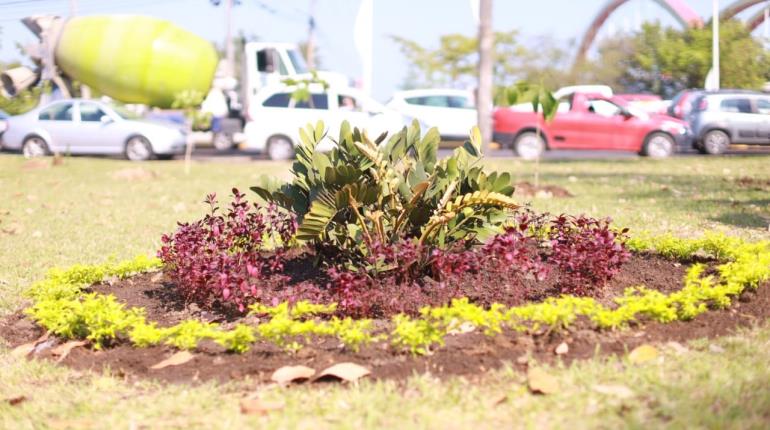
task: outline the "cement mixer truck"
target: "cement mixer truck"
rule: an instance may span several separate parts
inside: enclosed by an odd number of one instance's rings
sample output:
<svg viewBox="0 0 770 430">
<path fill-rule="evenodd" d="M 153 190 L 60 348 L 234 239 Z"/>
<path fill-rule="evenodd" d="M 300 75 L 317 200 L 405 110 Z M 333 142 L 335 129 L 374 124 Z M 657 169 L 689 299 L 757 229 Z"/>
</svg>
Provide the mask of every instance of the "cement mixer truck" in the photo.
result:
<svg viewBox="0 0 770 430">
<path fill-rule="evenodd" d="M 223 139 L 216 141 L 220 150 L 232 145 L 233 139 L 245 122 L 240 112 L 247 112 L 249 103 L 264 86 L 276 83 L 287 77 L 301 77 L 310 74 L 296 44 L 252 42 L 244 44 L 241 83 L 217 74 L 219 59 L 216 51 L 210 42 L 167 21 L 151 17 L 132 15 L 97 15 L 65 19 L 53 16 L 37 16 L 23 19 L 22 23 L 39 38 L 39 43 L 24 47 L 36 68 L 20 67 L 8 70 L 0 74 L 1 90 L 8 96 L 13 96 L 43 81 L 51 82 L 62 97 L 69 98 L 73 93 L 73 82 L 77 81 L 101 94 L 126 104 L 139 104 L 162 109 L 170 108 L 181 92 L 194 91 L 205 96 L 213 86 L 229 93 L 241 101 L 232 103 L 229 110 L 230 121 L 224 124 Z M 317 76 L 333 85 L 347 85 L 348 79 L 343 75 L 331 72 L 319 72 Z"/>
</svg>

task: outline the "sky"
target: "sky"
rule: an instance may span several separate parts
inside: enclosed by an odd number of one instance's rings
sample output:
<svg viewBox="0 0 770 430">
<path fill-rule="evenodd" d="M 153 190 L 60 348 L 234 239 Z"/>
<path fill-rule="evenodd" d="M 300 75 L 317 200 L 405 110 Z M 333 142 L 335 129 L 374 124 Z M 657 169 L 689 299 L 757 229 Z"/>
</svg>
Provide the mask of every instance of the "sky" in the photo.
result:
<svg viewBox="0 0 770 430">
<path fill-rule="evenodd" d="M 373 95 L 382 102 L 403 85 L 408 65 L 390 36 L 399 36 L 413 40 L 424 46 L 436 46 L 440 35 L 449 33 L 476 34 L 476 27 L 469 0 L 374 0 L 374 19 L 373 28 L 374 62 Z M 225 7 L 212 5 L 209 0 L 0 0 L 0 61 L 18 60 L 20 56 L 15 45 L 35 42 L 35 37 L 19 22 L 20 18 L 35 14 L 55 14 L 68 17 L 73 2 L 79 15 L 114 13 L 142 14 L 166 19 L 208 40 L 221 44 L 225 34 Z M 519 30 L 522 40 L 548 35 L 566 43 L 581 36 L 600 9 L 609 0 L 495 0 L 493 6 L 493 28 L 498 31 Z M 317 40 L 322 69 L 338 71 L 354 79 L 361 78 L 362 68 L 353 40 L 353 27 L 360 0 L 315 0 Z M 234 10 L 234 31 L 257 37 L 262 41 L 301 42 L 307 38 L 309 10 L 312 0 L 243 0 Z M 613 14 L 600 35 L 637 27 L 643 21 L 659 21 L 667 25 L 677 25 L 663 8 L 651 0 L 630 0 Z M 687 0 L 691 7 L 705 18 L 711 15 L 711 0 Z"/>
</svg>

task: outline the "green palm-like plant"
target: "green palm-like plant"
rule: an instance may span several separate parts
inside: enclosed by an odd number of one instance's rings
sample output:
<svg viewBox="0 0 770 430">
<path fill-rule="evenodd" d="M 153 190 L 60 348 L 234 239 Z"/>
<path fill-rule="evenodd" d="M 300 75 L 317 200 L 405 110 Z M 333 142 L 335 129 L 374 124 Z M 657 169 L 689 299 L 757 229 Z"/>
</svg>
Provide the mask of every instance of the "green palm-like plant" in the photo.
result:
<svg viewBox="0 0 770 430">
<path fill-rule="evenodd" d="M 318 143 L 326 137 L 324 124 L 320 122 L 300 130 L 300 145 L 296 148 L 297 159 L 292 168 L 293 181 L 285 184 L 263 175 L 258 185 L 251 188 L 261 197 L 295 213 L 300 224 L 297 235 L 298 240 L 332 248 L 349 257 L 366 256 L 368 246 L 374 243 L 393 243 L 406 238 L 413 238 L 426 245 L 440 246 L 461 240 L 479 241 L 499 231 L 511 210 L 519 207 L 512 198 L 514 190 L 509 173 L 485 173 L 480 165 L 481 153 L 481 137 L 477 127 L 472 130 L 471 139 L 445 159 L 437 160 L 440 137 L 436 128 L 428 130 L 423 137 L 416 121 L 409 127 L 405 127 L 386 141 L 386 133 L 372 141 L 364 131 L 343 123 L 334 149 L 327 154 L 315 150 Z"/>
</svg>

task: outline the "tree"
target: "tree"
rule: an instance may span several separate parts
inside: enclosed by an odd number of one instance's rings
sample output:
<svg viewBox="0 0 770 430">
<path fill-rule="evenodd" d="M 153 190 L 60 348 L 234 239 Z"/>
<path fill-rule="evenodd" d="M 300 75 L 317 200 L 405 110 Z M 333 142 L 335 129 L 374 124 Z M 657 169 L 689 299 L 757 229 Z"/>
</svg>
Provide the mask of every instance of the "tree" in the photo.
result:
<svg viewBox="0 0 770 430">
<path fill-rule="evenodd" d="M 480 17 L 478 35 L 478 84 L 476 96 L 476 100 L 478 120 L 477 121 L 481 135 L 483 145 L 489 145 L 492 141 L 492 120 L 491 115 L 493 88 L 493 65 L 495 53 L 494 50 L 494 35 L 492 31 L 492 0 L 480 0 L 479 15 Z"/>
<path fill-rule="evenodd" d="M 477 36 L 469 36 L 454 33 L 440 36 L 438 47 L 434 49 L 422 46 L 416 42 L 402 37 L 392 36 L 409 63 L 408 73 L 404 85 L 408 88 L 429 86 L 468 87 L 475 87 L 477 83 L 477 65 L 479 60 L 478 51 L 479 44 Z M 510 78 L 519 63 L 515 58 L 525 50 L 517 41 L 518 34 L 516 30 L 507 32 L 493 32 L 495 57 L 492 68 L 495 82 L 501 81 L 513 83 L 519 79 Z"/>
<path fill-rule="evenodd" d="M 711 67 L 711 26 L 681 30 L 663 27 L 657 23 L 644 25 L 641 31 L 632 35 L 605 42 L 600 46 L 600 59 L 582 70 L 583 76 L 593 74 L 598 78 L 603 67 L 611 69 L 603 74 L 605 80 L 595 79 L 598 81 L 612 83 L 616 89 L 633 92 L 652 92 L 668 98 L 683 89 L 703 87 L 707 75 Z M 760 89 L 770 76 L 770 57 L 760 41 L 754 38 L 747 27 L 739 21 L 730 20 L 721 23 L 720 36 L 721 57 L 720 62 L 722 87 L 730 88 Z"/>
</svg>

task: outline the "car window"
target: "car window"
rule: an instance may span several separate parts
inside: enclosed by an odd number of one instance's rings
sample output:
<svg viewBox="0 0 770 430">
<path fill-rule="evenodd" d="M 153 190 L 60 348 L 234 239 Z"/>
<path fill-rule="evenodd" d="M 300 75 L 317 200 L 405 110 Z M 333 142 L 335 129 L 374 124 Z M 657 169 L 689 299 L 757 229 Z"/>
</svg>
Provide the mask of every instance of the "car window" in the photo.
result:
<svg viewBox="0 0 770 430">
<path fill-rule="evenodd" d="M 294 67 L 295 73 L 300 74 L 308 73 L 309 71 L 304 59 L 298 51 L 294 50 L 289 50 L 288 54 L 290 61 Z"/>
<path fill-rule="evenodd" d="M 276 93 L 267 99 L 263 104 L 264 107 L 270 107 L 287 108 L 291 105 L 292 107 L 299 108 L 328 109 L 328 98 L 326 94 L 312 94 L 312 107 L 309 101 L 299 101 L 295 103 L 291 103 L 291 93 Z"/>
<path fill-rule="evenodd" d="M 42 110 L 39 115 L 39 120 L 47 120 L 70 121 L 72 120 L 72 113 L 73 103 L 60 103 L 48 107 Z"/>
<path fill-rule="evenodd" d="M 760 114 L 766 115 L 770 114 L 770 100 L 761 98 L 756 100 L 757 112 Z"/>
<path fill-rule="evenodd" d="M 257 71 L 264 73 L 272 73 L 276 72 L 276 62 L 279 62 L 278 55 L 277 51 L 272 48 L 265 48 L 257 52 Z"/>
<path fill-rule="evenodd" d="M 448 96 L 448 103 L 449 107 L 453 108 L 472 109 L 473 107 L 472 103 L 470 102 L 469 98 L 461 96 Z"/>
<path fill-rule="evenodd" d="M 619 114 L 621 110 L 619 106 L 606 100 L 598 99 L 594 100 L 589 100 L 588 105 L 588 111 L 601 116 L 607 117 L 611 117 Z"/>
<path fill-rule="evenodd" d="M 101 118 L 107 114 L 97 105 L 93 103 L 80 103 L 80 120 L 84 122 L 97 122 L 101 121 Z"/>
<path fill-rule="evenodd" d="M 449 107 L 449 102 L 447 96 L 425 96 L 421 97 L 411 97 L 405 99 L 407 103 L 415 105 L 427 106 L 436 107 Z"/>
<path fill-rule="evenodd" d="M 724 112 L 749 113 L 752 112 L 750 99 L 745 98 L 733 98 L 722 100 L 720 104 L 720 110 Z"/>
<path fill-rule="evenodd" d="M 338 105 L 340 110 L 350 111 L 354 112 L 358 112 L 362 111 L 362 105 L 355 97 L 348 95 L 340 94 L 338 97 Z"/>
</svg>

